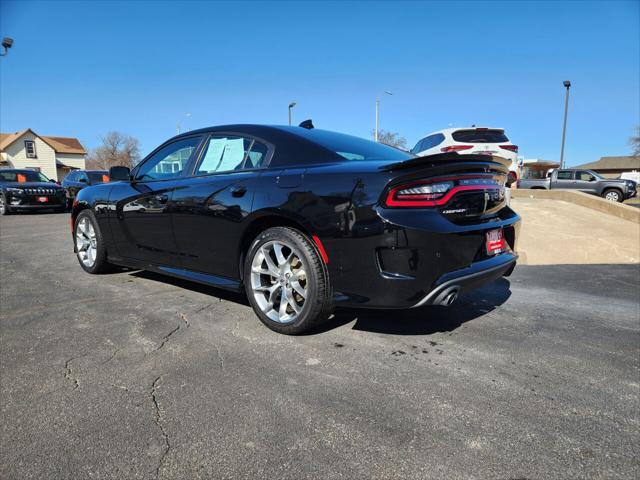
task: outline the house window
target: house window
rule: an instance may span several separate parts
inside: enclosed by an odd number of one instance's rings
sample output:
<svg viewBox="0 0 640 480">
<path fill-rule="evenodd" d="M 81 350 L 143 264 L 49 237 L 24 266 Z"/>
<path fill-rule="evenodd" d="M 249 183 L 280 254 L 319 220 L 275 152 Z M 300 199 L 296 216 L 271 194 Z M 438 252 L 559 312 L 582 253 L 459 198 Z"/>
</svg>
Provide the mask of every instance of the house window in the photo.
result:
<svg viewBox="0 0 640 480">
<path fill-rule="evenodd" d="M 36 142 L 27 140 L 24 142 L 25 146 L 26 154 L 27 158 L 37 158 L 35 144 L 35 143 Z"/>
</svg>

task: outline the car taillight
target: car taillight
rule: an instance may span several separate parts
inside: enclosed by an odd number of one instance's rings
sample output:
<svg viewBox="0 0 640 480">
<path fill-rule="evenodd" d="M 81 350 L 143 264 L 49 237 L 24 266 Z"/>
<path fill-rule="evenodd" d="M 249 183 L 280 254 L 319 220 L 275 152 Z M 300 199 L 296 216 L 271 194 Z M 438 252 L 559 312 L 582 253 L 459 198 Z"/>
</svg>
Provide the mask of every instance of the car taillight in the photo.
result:
<svg viewBox="0 0 640 480">
<path fill-rule="evenodd" d="M 518 146 L 516 145 L 500 145 L 500 148 L 514 152 L 518 153 Z"/>
<path fill-rule="evenodd" d="M 473 146 L 461 145 L 453 145 L 441 148 L 441 152 L 451 152 L 465 150 L 473 148 Z"/>
<path fill-rule="evenodd" d="M 477 190 L 500 189 L 504 187 L 503 182 L 499 182 L 493 175 L 482 175 L 481 176 L 465 177 L 460 177 L 420 181 L 402 185 L 391 188 L 385 200 L 385 205 L 389 207 L 431 207 L 444 205 L 457 193 L 463 191 Z"/>
</svg>

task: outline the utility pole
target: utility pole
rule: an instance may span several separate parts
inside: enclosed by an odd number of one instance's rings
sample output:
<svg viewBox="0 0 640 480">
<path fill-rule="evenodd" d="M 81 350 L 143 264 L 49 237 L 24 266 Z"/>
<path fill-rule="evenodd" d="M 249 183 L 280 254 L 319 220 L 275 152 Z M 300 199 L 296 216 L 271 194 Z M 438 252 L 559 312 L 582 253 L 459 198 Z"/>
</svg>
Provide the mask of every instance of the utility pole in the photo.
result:
<svg viewBox="0 0 640 480">
<path fill-rule="evenodd" d="M 295 102 L 291 102 L 288 107 L 288 123 L 290 127 L 292 124 L 292 111 L 293 107 L 295 107 L 297 103 Z"/>
<path fill-rule="evenodd" d="M 380 99 L 379 95 L 376 99 L 375 110 L 375 123 L 374 138 L 375 142 L 378 142 L 379 132 L 379 113 Z M 384 91 L 384 94 L 391 95 L 393 95 L 393 93 L 389 91 Z"/>
<path fill-rule="evenodd" d="M 569 92 L 571 85 L 570 81 L 568 79 L 562 83 L 566 89 L 565 100 L 564 117 L 562 137 L 561 151 L 560 162 L 560 167 L 561 169 L 565 167 L 564 162 L 564 155 L 565 141 L 567 120 L 569 96 Z"/>
</svg>

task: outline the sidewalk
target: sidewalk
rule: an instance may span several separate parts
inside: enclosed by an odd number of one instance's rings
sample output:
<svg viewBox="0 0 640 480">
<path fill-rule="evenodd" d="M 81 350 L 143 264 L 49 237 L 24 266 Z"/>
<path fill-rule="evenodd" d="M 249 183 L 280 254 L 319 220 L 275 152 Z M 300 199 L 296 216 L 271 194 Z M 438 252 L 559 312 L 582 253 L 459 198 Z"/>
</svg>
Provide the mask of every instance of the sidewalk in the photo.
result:
<svg viewBox="0 0 640 480">
<path fill-rule="evenodd" d="M 522 226 L 518 243 L 518 249 L 521 256 L 519 263 L 531 265 L 576 264 L 619 264 L 640 262 L 640 225 L 631 221 L 625 220 L 574 204 L 558 200 L 523 198 L 512 198 L 511 207 L 522 216 Z"/>
</svg>

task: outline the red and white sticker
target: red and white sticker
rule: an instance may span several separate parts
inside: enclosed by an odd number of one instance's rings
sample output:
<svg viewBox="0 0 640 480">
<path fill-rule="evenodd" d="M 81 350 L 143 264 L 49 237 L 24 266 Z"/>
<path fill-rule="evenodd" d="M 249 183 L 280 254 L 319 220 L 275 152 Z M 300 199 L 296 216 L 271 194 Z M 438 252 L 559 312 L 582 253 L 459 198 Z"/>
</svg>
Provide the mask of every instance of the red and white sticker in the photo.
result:
<svg viewBox="0 0 640 480">
<path fill-rule="evenodd" d="M 486 248 L 487 254 L 492 255 L 497 254 L 505 250 L 505 243 L 503 231 L 502 229 L 496 229 L 490 231 L 486 233 Z"/>
<path fill-rule="evenodd" d="M 47 197 L 37 197 L 37 201 L 41 203 L 45 203 L 49 201 L 49 198 Z"/>
</svg>

